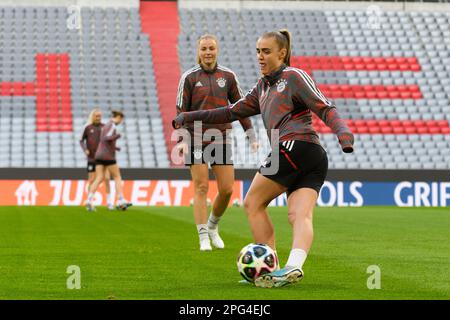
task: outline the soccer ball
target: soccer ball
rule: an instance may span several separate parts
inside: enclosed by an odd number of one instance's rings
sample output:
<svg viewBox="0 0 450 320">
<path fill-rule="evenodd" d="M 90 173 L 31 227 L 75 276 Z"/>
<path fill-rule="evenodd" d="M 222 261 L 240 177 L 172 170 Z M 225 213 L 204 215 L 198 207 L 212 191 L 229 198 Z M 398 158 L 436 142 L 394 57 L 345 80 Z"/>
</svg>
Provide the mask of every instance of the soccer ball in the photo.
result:
<svg viewBox="0 0 450 320">
<path fill-rule="evenodd" d="M 256 278 L 264 274 L 272 272 L 279 268 L 278 258 L 274 250 L 273 250 L 268 246 L 264 244 L 257 244 L 251 243 L 243 248 L 240 252 L 237 259 L 237 264 L 238 270 L 242 277 L 246 280 L 250 282 L 254 282 Z"/>
</svg>

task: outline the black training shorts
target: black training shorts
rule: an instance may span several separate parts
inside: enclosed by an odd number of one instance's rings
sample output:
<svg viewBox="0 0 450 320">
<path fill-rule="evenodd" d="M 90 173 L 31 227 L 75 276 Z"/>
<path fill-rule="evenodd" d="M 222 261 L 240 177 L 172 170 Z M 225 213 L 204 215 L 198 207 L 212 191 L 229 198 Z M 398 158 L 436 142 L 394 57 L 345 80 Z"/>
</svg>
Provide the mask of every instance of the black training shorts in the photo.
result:
<svg viewBox="0 0 450 320">
<path fill-rule="evenodd" d="M 98 160 L 97 158 L 96 163 L 97 165 L 101 165 L 106 166 L 114 165 L 116 164 L 116 160 Z"/>
<path fill-rule="evenodd" d="M 259 169 L 259 173 L 268 178 L 288 188 L 287 193 L 288 197 L 295 190 L 305 187 L 315 189 L 318 194 L 326 178 L 328 169 L 328 160 L 326 152 L 320 145 L 313 143 L 299 140 L 283 141 L 279 145 L 279 167 L 275 174 L 265 174 L 263 169 L 270 167 L 273 163 L 272 152 L 268 157 L 263 166 Z"/>
<path fill-rule="evenodd" d="M 91 161 L 88 161 L 87 166 L 87 171 L 88 173 L 92 173 L 96 171 L 96 163 Z"/>
<path fill-rule="evenodd" d="M 216 143 L 212 143 L 208 145 L 198 146 L 189 145 L 188 152 L 185 156 L 185 165 L 190 166 L 196 164 L 210 164 L 211 166 L 216 165 L 233 165 L 232 154 L 232 148 L 231 144 L 227 143 L 222 144 Z"/>
</svg>

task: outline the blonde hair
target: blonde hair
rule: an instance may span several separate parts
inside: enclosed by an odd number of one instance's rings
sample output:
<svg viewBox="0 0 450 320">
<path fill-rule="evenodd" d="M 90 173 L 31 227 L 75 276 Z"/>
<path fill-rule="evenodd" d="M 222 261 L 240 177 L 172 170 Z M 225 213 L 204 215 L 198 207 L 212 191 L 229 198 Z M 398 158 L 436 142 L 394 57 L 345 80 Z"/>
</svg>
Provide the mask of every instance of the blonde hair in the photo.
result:
<svg viewBox="0 0 450 320">
<path fill-rule="evenodd" d="M 281 51 L 284 47 L 287 51 L 286 55 L 284 59 L 284 63 L 288 66 L 290 66 L 291 50 L 291 33 L 287 30 L 289 29 L 281 29 L 277 31 L 275 31 L 267 32 L 262 35 L 261 38 L 269 38 L 273 37 L 277 43 L 278 46 Z"/>
<path fill-rule="evenodd" d="M 218 50 L 219 46 L 219 44 L 216 36 L 211 34 L 204 34 L 198 38 L 197 45 L 197 56 L 196 61 L 198 65 L 199 63 L 200 65 L 201 61 L 199 53 L 199 49 L 200 43 L 202 40 L 212 39 L 211 40 L 215 41 Z"/>
<path fill-rule="evenodd" d="M 88 117 L 87 124 L 88 125 L 89 125 L 93 124 L 94 120 L 94 117 L 95 113 L 100 112 L 101 112 L 100 108 L 94 108 L 90 113 Z"/>
</svg>

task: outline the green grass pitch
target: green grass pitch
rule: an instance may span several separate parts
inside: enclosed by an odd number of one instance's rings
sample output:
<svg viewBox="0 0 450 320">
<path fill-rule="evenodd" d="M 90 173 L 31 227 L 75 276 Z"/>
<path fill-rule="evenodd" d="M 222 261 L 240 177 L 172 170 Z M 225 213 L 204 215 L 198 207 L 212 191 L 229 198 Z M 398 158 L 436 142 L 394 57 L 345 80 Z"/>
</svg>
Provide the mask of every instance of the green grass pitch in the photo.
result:
<svg viewBox="0 0 450 320">
<path fill-rule="evenodd" d="M 242 208 L 229 208 L 220 226 L 226 249 L 200 253 L 191 207 L 134 207 L 125 212 L 110 212 L 103 208 L 91 214 L 80 207 L 0 207 L 0 299 L 309 299 L 450 299 L 450 213 L 448 208 L 405 208 L 383 207 L 343 208 L 317 208 L 314 216 L 315 240 L 304 269 L 306 278 L 294 286 L 275 289 L 264 289 L 237 283 L 241 279 L 236 267 L 236 257 L 241 248 L 253 240 Z M 287 221 L 286 208 L 269 208 L 276 229 L 278 253 L 282 264 L 286 261 L 291 241 L 291 231 Z M 70 275 L 65 272 L 69 265 L 78 265 L 81 271 L 81 289 L 67 290 L 66 281 Z M 368 290 L 367 285 L 369 265 L 377 265 L 381 271 L 381 289 Z"/>
</svg>

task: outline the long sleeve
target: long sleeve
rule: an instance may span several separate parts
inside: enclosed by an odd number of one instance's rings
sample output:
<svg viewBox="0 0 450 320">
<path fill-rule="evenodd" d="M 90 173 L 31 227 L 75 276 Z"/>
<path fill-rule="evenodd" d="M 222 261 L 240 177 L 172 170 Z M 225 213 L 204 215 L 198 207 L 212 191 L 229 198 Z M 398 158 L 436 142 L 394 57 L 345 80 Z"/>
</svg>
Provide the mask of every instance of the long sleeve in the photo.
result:
<svg viewBox="0 0 450 320">
<path fill-rule="evenodd" d="M 107 141 L 113 141 L 118 139 L 122 136 L 119 134 L 114 133 L 115 131 L 115 125 L 111 123 L 111 124 L 106 125 L 105 128 L 103 128 L 107 133 L 103 135 L 102 133 L 102 140 Z"/>
<path fill-rule="evenodd" d="M 190 71 L 188 71 L 183 74 L 181 78 L 178 86 L 177 97 L 176 103 L 177 115 L 181 112 L 185 112 L 190 110 L 191 98 L 191 94 L 192 90 L 190 80 L 188 76 L 190 73 Z"/>
<path fill-rule="evenodd" d="M 259 102 L 258 98 L 257 89 L 257 85 L 250 91 L 244 97 L 233 104 L 228 106 L 211 110 L 202 110 L 184 113 L 185 118 L 185 122 L 192 122 L 200 120 L 206 123 L 218 124 L 225 123 L 229 123 L 242 118 L 246 118 L 255 115 L 260 114 Z"/>
<path fill-rule="evenodd" d="M 243 93 L 240 87 L 240 85 L 237 77 L 235 73 L 232 73 L 232 75 L 230 87 L 228 97 L 229 95 L 229 100 L 231 103 L 235 103 L 244 97 Z M 251 120 L 248 118 L 240 118 L 238 120 L 243 129 L 246 133 L 251 143 L 256 141 L 256 137 L 252 124 Z"/>
<path fill-rule="evenodd" d="M 319 90 L 314 82 L 307 73 L 301 70 L 297 69 L 294 74 L 295 76 L 295 84 L 293 96 L 302 100 L 310 109 L 314 113 L 337 135 L 340 142 L 344 148 L 349 146 L 349 144 L 353 145 L 353 136 L 344 119 L 341 118 L 334 105 L 328 100 L 325 97 Z"/>
<path fill-rule="evenodd" d="M 301 70 L 296 70 L 296 83 L 294 95 L 296 95 L 303 100 L 306 105 L 336 134 L 343 132 L 348 132 L 350 131 L 344 120 L 340 118 L 335 106 L 328 100 L 324 96 L 317 87 L 314 82 L 307 73 Z"/>
<path fill-rule="evenodd" d="M 81 147 L 85 154 L 88 149 L 85 140 L 86 142 L 87 137 L 86 132 L 86 126 L 83 132 L 83 134 L 79 142 Z"/>
</svg>

